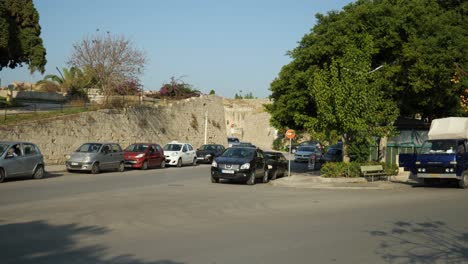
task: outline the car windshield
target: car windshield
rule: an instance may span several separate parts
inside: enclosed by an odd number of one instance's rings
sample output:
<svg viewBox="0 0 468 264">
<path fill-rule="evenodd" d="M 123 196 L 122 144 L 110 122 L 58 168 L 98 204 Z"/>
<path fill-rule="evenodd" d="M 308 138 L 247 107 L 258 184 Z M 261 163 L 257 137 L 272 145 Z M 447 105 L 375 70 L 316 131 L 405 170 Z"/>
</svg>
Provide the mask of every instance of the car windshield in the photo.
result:
<svg viewBox="0 0 468 264">
<path fill-rule="evenodd" d="M 238 143 L 239 141 L 239 139 L 235 138 L 228 138 L 228 143 Z"/>
<path fill-rule="evenodd" d="M 221 157 L 238 158 L 253 158 L 253 157 L 255 153 L 255 149 L 249 148 L 228 148 L 221 156 Z"/>
<path fill-rule="evenodd" d="M 423 154 L 449 154 L 456 153 L 456 150 L 457 144 L 456 140 L 428 140 L 430 141 L 425 141 L 421 149 L 420 153 Z"/>
<path fill-rule="evenodd" d="M 7 144 L 0 144 L 0 156 L 3 155 L 3 154 L 7 149 L 9 145 Z"/>
<path fill-rule="evenodd" d="M 307 152 L 315 152 L 315 147 L 311 146 L 302 146 L 297 149 L 298 151 Z"/>
<path fill-rule="evenodd" d="M 125 151 L 132 152 L 144 152 L 148 149 L 149 145 L 145 144 L 133 144 L 129 146 L 125 149 Z"/>
<path fill-rule="evenodd" d="M 164 146 L 164 150 L 167 151 L 180 151 L 182 148 L 182 144 L 167 144 Z"/>
<path fill-rule="evenodd" d="M 202 150 L 216 150 L 216 146 L 214 145 L 203 145 L 199 148 Z"/>
<path fill-rule="evenodd" d="M 92 153 L 96 153 L 99 152 L 100 147 L 101 149 L 102 144 L 94 143 L 87 143 L 85 144 L 84 144 L 77 149 L 76 152 Z"/>
</svg>

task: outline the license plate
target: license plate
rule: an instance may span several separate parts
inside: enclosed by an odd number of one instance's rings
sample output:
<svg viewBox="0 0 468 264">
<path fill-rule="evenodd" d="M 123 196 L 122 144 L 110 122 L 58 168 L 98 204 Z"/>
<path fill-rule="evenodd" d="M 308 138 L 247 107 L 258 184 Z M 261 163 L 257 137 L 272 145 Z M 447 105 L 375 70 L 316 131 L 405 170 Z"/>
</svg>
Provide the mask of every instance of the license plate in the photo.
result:
<svg viewBox="0 0 468 264">
<path fill-rule="evenodd" d="M 204 160 L 204 158 L 202 157 L 197 157 L 198 160 Z"/>
<path fill-rule="evenodd" d="M 126 164 L 125 167 L 132 167 L 132 165 Z"/>
<path fill-rule="evenodd" d="M 71 165 L 73 166 L 77 166 L 79 164 L 75 162 L 72 162 Z"/>
<path fill-rule="evenodd" d="M 229 174 L 234 174 L 234 170 L 222 170 L 222 173 Z"/>
</svg>

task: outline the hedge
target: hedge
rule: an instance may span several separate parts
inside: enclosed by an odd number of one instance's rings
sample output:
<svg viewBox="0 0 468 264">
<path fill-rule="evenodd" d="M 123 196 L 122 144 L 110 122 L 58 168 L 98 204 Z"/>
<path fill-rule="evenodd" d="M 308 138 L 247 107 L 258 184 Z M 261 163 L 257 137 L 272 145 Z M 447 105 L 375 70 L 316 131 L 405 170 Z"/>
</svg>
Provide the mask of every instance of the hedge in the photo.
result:
<svg viewBox="0 0 468 264">
<path fill-rule="evenodd" d="M 321 176 L 326 177 L 332 178 L 341 177 L 361 177 L 360 166 L 371 165 L 382 165 L 387 175 L 398 175 L 398 169 L 397 165 L 393 164 L 389 164 L 382 162 L 383 163 L 375 162 L 363 162 L 365 163 L 351 162 L 347 163 L 341 162 L 329 162 L 322 165 L 320 172 L 321 172 Z"/>
</svg>

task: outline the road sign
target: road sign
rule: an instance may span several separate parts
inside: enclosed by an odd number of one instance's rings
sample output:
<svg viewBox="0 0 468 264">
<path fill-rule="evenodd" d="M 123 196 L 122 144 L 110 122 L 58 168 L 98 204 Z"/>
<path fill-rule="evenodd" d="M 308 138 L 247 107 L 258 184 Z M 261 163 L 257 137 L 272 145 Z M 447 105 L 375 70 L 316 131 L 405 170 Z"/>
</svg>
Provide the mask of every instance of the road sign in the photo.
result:
<svg viewBox="0 0 468 264">
<path fill-rule="evenodd" d="M 286 132 L 285 136 L 287 137 L 285 138 L 291 139 L 295 137 L 295 131 L 291 129 L 288 129 Z"/>
</svg>

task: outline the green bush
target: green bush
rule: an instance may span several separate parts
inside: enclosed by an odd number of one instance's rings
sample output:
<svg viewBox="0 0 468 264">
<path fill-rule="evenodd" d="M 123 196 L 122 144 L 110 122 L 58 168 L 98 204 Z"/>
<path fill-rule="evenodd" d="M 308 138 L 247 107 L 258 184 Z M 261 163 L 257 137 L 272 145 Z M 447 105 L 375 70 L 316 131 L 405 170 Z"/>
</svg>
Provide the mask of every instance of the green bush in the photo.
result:
<svg viewBox="0 0 468 264">
<path fill-rule="evenodd" d="M 279 151 L 284 149 L 283 142 L 282 144 L 282 139 L 278 138 L 274 140 L 273 143 L 272 149 L 273 148 L 275 150 Z"/>
<path fill-rule="evenodd" d="M 322 167 L 320 171 L 322 176 L 331 178 L 340 177 L 361 177 L 360 166 L 371 165 L 382 165 L 385 172 L 389 175 L 398 175 L 398 166 L 394 164 L 381 163 L 377 162 L 365 162 L 361 163 L 357 162 L 351 162 L 347 163 L 341 162 L 328 162 L 330 163 L 325 163 Z"/>
</svg>

